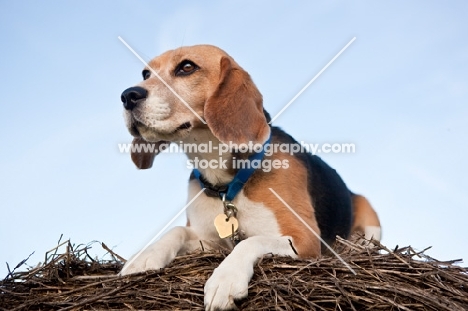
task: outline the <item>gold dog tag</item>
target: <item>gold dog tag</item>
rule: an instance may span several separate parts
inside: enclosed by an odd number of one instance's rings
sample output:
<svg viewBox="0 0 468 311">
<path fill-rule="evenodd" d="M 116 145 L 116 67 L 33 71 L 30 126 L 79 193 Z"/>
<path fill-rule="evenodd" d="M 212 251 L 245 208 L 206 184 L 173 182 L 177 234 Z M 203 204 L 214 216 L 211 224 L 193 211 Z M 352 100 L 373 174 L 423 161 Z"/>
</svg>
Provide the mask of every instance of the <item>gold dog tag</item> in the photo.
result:
<svg viewBox="0 0 468 311">
<path fill-rule="evenodd" d="M 224 214 L 220 214 L 215 218 L 214 223 L 216 229 L 219 235 L 222 239 L 229 237 L 238 230 L 238 220 L 233 216 L 231 216 L 227 221 L 227 216 L 223 213 Z"/>
</svg>

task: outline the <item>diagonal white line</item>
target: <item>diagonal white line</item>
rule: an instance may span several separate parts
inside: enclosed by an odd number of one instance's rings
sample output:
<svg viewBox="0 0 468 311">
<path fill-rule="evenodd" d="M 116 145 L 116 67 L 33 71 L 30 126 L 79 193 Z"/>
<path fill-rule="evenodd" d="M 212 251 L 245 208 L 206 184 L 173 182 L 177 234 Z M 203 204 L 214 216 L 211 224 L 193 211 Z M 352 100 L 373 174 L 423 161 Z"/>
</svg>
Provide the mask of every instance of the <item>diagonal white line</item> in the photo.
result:
<svg viewBox="0 0 468 311">
<path fill-rule="evenodd" d="M 318 74 L 313 77 L 313 79 L 308 82 L 299 92 L 299 93 L 294 96 L 271 120 L 269 123 L 270 124 L 277 118 L 295 101 L 312 83 L 330 66 L 347 48 L 355 41 L 356 37 L 353 37 L 350 42 L 347 43 L 346 46 L 341 49 L 326 65 L 322 68 Z"/>
<path fill-rule="evenodd" d="M 341 256 L 334 251 L 314 230 L 289 206 L 272 188 L 268 188 L 288 209 L 306 226 L 323 244 L 341 261 L 354 275 L 358 275 L 357 274 L 351 267 L 348 263 L 343 260 Z"/>
<path fill-rule="evenodd" d="M 119 36 L 118 37 L 118 38 L 135 56 L 153 73 L 170 91 L 199 119 L 204 124 L 206 124 L 206 121 L 193 110 L 189 105 L 165 80 L 163 80 L 155 70 L 149 66 L 147 62 L 141 58 L 127 42 Z"/>
<path fill-rule="evenodd" d="M 192 203 L 198 198 L 198 196 L 202 194 L 205 189 L 204 187 L 203 189 L 199 191 L 200 192 L 191 199 L 171 220 L 151 239 L 144 247 L 144 248 L 139 251 L 132 259 L 125 264 L 125 267 L 129 267 L 131 263 L 139 257 L 156 239 L 174 222 L 188 207 Z M 120 272 L 121 274 L 124 270 L 124 269 Z"/>
</svg>

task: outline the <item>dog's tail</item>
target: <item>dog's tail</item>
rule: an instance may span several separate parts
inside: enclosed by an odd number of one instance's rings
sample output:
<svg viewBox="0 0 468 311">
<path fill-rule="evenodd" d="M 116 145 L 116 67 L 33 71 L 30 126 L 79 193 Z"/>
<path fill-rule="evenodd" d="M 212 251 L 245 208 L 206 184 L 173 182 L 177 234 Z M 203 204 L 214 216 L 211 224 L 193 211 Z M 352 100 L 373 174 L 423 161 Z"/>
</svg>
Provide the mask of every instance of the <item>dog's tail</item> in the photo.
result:
<svg viewBox="0 0 468 311">
<path fill-rule="evenodd" d="M 380 242 L 382 233 L 380 222 L 377 214 L 373 208 L 370 203 L 364 196 L 352 193 L 351 194 L 353 209 L 353 224 L 351 234 L 358 233 L 362 235 L 367 239 L 374 239 Z"/>
</svg>

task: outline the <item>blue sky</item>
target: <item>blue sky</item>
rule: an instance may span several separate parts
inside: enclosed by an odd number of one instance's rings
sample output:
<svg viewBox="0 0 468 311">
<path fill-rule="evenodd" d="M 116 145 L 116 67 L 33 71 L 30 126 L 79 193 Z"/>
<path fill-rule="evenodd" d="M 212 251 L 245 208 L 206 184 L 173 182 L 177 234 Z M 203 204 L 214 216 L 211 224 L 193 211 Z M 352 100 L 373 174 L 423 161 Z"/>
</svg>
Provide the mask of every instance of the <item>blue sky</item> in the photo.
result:
<svg viewBox="0 0 468 311">
<path fill-rule="evenodd" d="M 452 1 L 450 5 L 436 1 L 345 1 L 297 2 L 275 1 L 165 1 L 80 1 L 75 3 L 52 1 L 0 1 L 0 30 L 2 41 L 0 64 L 2 104 L 0 116 L 0 198 L 1 220 L 0 233 L 0 278 L 6 275 L 5 261 L 14 266 L 32 252 L 36 252 L 28 263 L 33 265 L 42 260 L 44 253 L 55 245 L 61 234 L 78 244 L 100 239 L 124 257 L 128 257 L 144 245 L 185 205 L 188 171 L 184 155 L 160 154 L 152 170 L 140 171 L 135 169 L 128 155 L 119 153 L 118 144 L 132 141 L 124 126 L 120 96 L 122 90 L 140 81 L 142 65 L 116 37 L 120 36 L 147 60 L 171 48 L 202 43 L 217 45 L 233 56 L 251 75 L 263 95 L 265 108 L 274 116 L 352 37 L 357 39 L 275 123 L 299 140 L 311 143 L 355 143 L 355 154 L 325 154 L 321 157 L 337 170 L 351 189 L 368 197 L 378 212 L 383 226 L 383 243 L 390 247 L 411 245 L 417 249 L 433 246 L 429 254 L 440 259 L 468 258 L 466 243 L 468 211 L 467 173 L 468 95 L 468 2 Z M 185 224 L 182 216 L 176 224 Z"/>
</svg>

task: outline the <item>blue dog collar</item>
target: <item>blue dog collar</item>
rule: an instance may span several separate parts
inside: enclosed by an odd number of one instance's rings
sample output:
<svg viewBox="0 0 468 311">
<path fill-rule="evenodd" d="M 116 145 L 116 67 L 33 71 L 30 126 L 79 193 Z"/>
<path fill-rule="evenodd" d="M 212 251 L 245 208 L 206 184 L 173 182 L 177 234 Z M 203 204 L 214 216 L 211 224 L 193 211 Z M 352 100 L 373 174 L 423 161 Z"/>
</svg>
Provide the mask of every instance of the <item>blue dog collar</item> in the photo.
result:
<svg viewBox="0 0 468 311">
<path fill-rule="evenodd" d="M 210 184 L 201 174 L 199 170 L 195 168 L 193 170 L 194 175 L 198 180 L 202 188 L 205 188 L 205 194 L 209 196 L 222 198 L 225 196 L 226 201 L 232 201 L 235 197 L 242 189 L 245 184 L 255 171 L 258 168 L 254 168 L 253 161 L 260 161 L 264 158 L 265 152 L 266 147 L 270 144 L 271 140 L 271 132 L 268 140 L 264 144 L 260 152 L 254 153 L 248 157 L 248 165 L 244 165 L 247 167 L 240 168 L 236 174 L 231 182 L 225 185 L 220 185 L 218 186 Z"/>
</svg>

